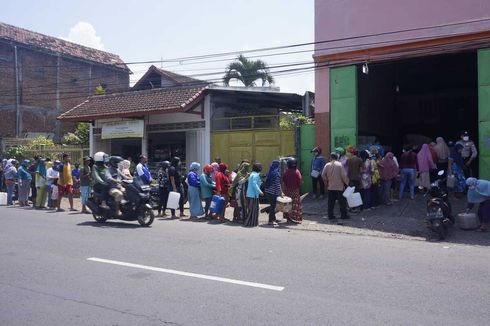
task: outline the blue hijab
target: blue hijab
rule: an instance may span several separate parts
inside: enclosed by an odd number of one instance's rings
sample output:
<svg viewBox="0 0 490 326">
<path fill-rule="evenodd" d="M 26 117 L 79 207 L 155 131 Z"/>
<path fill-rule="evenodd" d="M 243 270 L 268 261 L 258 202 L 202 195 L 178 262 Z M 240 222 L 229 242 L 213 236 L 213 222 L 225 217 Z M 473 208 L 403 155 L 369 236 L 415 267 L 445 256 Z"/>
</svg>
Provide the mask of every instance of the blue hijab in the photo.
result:
<svg viewBox="0 0 490 326">
<path fill-rule="evenodd" d="M 478 180 L 475 178 L 469 178 L 465 181 L 468 187 L 468 191 L 467 195 L 469 203 L 480 203 L 490 198 L 490 181 L 484 180 Z"/>
<path fill-rule="evenodd" d="M 270 186 L 274 177 L 279 176 L 280 178 L 280 161 L 278 160 L 274 160 L 271 164 L 265 182 L 264 186 L 268 187 Z"/>
<path fill-rule="evenodd" d="M 190 166 L 189 170 L 196 173 L 198 172 L 200 168 L 200 164 L 196 162 L 192 162 Z"/>
<path fill-rule="evenodd" d="M 47 172 L 45 162 L 45 160 L 41 159 L 38 163 L 36 172 L 40 174 L 41 176 L 46 177 Z"/>
</svg>

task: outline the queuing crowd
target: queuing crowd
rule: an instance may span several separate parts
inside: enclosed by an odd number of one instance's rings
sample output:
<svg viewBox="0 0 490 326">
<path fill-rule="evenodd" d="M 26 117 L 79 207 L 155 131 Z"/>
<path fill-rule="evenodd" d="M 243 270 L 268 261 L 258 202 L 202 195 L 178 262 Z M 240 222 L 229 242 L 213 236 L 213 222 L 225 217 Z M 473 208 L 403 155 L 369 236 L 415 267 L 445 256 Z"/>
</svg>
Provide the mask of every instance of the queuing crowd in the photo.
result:
<svg viewBox="0 0 490 326">
<path fill-rule="evenodd" d="M 63 197 L 68 197 L 71 212 L 76 210 L 73 206 L 73 194 L 80 194 L 83 213 L 90 213 L 87 207 L 87 201 L 93 190 L 107 189 L 109 195 L 114 196 L 116 204 L 121 201 L 120 181 L 137 178 L 146 184 L 157 183 L 159 195 L 158 216 L 165 216 L 170 192 L 180 193 L 178 209 L 181 217 L 187 217 L 184 212 L 184 203 L 189 201 L 190 218 L 214 219 L 219 222 L 225 222 L 227 206 L 233 207 L 233 221 L 248 226 L 258 226 L 260 198 L 267 199 L 270 204 L 268 211 L 270 225 L 277 224 L 276 211 L 277 197 L 288 196 L 292 201 L 292 210 L 283 213 L 288 223 L 302 223 L 302 215 L 300 191 L 303 180 L 295 159 L 291 158 L 287 160 L 287 170 L 282 174 L 280 161 L 276 160 L 271 163 L 268 173 L 263 176 L 261 163 L 252 164 L 246 160 L 242 161 L 236 169 L 230 171 L 228 166 L 218 156 L 213 163 L 204 166 L 201 173 L 201 165 L 196 162 L 191 163 L 187 174 L 186 168 L 181 166 L 180 158 L 174 157 L 171 162 L 167 161 L 161 162 L 154 181 L 145 155 L 141 155 L 138 163 L 132 170 L 132 162 L 116 156 L 109 157 L 100 151 L 92 157 L 84 157 L 82 168 L 76 162 L 72 168 L 70 156 L 64 153 L 61 161 L 52 161 L 48 158 L 35 157 L 33 161 L 24 160 L 20 163 L 15 159 L 4 159 L 2 163 L 3 177 L 7 192 L 7 205 L 13 205 L 16 198 L 20 207 L 29 207 L 29 197 L 35 209 L 52 209 L 62 212 L 61 203 Z M 210 206 L 214 195 L 220 195 L 224 200 L 223 209 L 217 212 L 211 212 Z M 175 209 L 170 209 L 171 218 L 177 218 Z"/>
<path fill-rule="evenodd" d="M 349 218 L 346 200 L 342 194 L 347 186 L 355 187 L 355 191 L 360 193 L 363 205 L 350 211 L 373 209 L 381 205 L 392 205 L 393 201 L 401 200 L 407 189 L 411 200 L 415 198 L 416 189 L 424 194 L 437 176 L 437 172 L 442 170 L 447 180 L 446 184 L 449 191 L 454 194 L 454 198 L 461 198 L 465 192 L 473 193 L 475 189 L 479 189 L 480 198 L 475 202 L 475 196 L 468 195 L 468 208 L 472 208 L 475 203 L 479 204 L 478 214 L 482 223 L 480 230 L 485 231 L 490 221 L 490 186 L 488 181 L 474 179 L 474 164 L 478 154 L 474 143 L 470 140 L 467 132 L 462 132 L 461 139 L 454 143 L 446 143 L 442 137 L 438 137 L 435 142 L 418 146 L 406 146 L 398 160 L 392 152 L 384 153 L 383 147 L 375 145 L 363 150 L 350 146 L 345 149 L 341 147 L 337 148 L 330 155 L 328 164 L 319 147 L 312 150 L 314 157 L 311 166 L 311 174 L 313 186 L 313 198 L 324 198 L 326 187 L 328 198 L 328 219 L 335 219 L 334 212 L 334 205 L 338 200 L 342 219 Z"/>
<path fill-rule="evenodd" d="M 270 225 L 275 225 L 278 221 L 276 217 L 276 206 L 279 197 L 290 197 L 292 209 L 282 212 L 288 223 L 301 223 L 303 218 L 300 190 L 303 182 L 303 177 L 298 168 L 296 159 L 288 158 L 286 162 L 287 168 L 283 172 L 281 160 L 273 160 L 266 175 L 262 174 L 263 165 L 244 160 L 233 170 L 217 156 L 212 163 L 203 166 L 196 162 L 191 163 L 188 173 L 178 157 L 160 164 L 154 181 L 145 155 L 141 155 L 137 166 L 129 159 L 125 160 L 117 156 L 109 157 L 100 151 L 93 157 L 84 157 L 82 168 L 76 162 L 72 168 L 70 156 L 64 153 L 61 161 L 52 161 L 48 158 L 35 157 L 33 161 L 28 160 L 4 159 L 1 166 L 2 182 L 7 192 L 7 205 L 13 205 L 15 198 L 20 206 L 29 206 L 29 197 L 34 208 L 61 211 L 62 197 L 68 197 L 71 212 L 76 210 L 73 204 L 73 195 L 81 194 L 82 213 L 90 213 L 87 207 L 87 201 L 93 190 L 103 186 L 118 204 L 124 195 L 120 190 L 120 181 L 137 178 L 146 184 L 157 184 L 159 197 L 158 216 L 165 216 L 170 192 L 180 193 L 178 208 L 180 217 L 185 217 L 184 204 L 188 200 L 191 219 L 213 219 L 219 222 L 226 222 L 226 210 L 229 205 L 233 210 L 233 221 L 250 227 L 258 225 L 260 198 L 269 202 L 268 212 Z M 384 153 L 383 147 L 375 145 L 363 150 L 350 146 L 346 148 L 337 148 L 329 156 L 328 163 L 319 147 L 314 148 L 310 174 L 313 185 L 313 198 L 323 199 L 326 194 L 328 198 L 328 219 L 336 219 L 334 212 L 335 202 L 339 202 L 341 219 L 349 219 L 349 212 L 373 209 L 381 205 L 392 205 L 393 201 L 401 200 L 407 189 L 411 200 L 415 198 L 416 189 L 424 194 L 441 169 L 445 172 L 448 190 L 458 199 L 468 192 L 468 209 L 479 203 L 478 213 L 482 223 L 480 230 L 485 231 L 490 221 L 490 181 L 473 179 L 473 165 L 477 156 L 477 150 L 466 131 L 456 143 L 447 143 L 439 136 L 434 143 L 406 147 L 398 160 L 392 152 Z M 343 193 L 348 185 L 361 195 L 362 203 L 361 207 L 349 208 Z M 210 209 L 214 195 L 219 196 L 224 203 L 220 211 Z M 171 218 L 177 218 L 175 209 L 171 208 Z"/>
</svg>

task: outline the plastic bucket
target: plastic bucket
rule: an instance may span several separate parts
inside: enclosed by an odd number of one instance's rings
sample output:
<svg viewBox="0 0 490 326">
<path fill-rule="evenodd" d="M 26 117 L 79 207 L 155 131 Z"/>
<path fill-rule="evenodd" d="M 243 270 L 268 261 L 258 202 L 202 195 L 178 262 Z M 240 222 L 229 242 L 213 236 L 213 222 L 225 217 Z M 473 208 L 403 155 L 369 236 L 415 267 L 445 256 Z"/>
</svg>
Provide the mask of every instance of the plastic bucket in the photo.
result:
<svg viewBox="0 0 490 326">
<path fill-rule="evenodd" d="M 362 199 L 360 193 L 356 192 L 358 193 L 354 193 L 349 197 L 347 197 L 347 202 L 350 208 L 358 207 L 362 205 L 363 204 Z"/>
<path fill-rule="evenodd" d="M 214 195 L 212 198 L 212 201 L 210 205 L 210 211 L 213 213 L 218 214 L 222 212 L 224 207 L 225 201 L 224 197 L 218 195 Z"/>
<path fill-rule="evenodd" d="M 177 209 L 179 208 L 180 194 L 179 192 L 173 192 L 173 191 L 169 193 L 169 195 L 167 205 L 166 209 L 167 208 L 172 209 Z"/>
<path fill-rule="evenodd" d="M 292 200 L 290 197 L 284 196 L 282 197 L 277 197 L 277 211 L 287 213 L 292 210 Z"/>
<path fill-rule="evenodd" d="M 478 217 L 477 214 L 473 213 L 462 213 L 457 215 L 457 224 L 461 229 L 466 230 L 470 230 L 478 228 L 480 226 L 480 222 Z"/>
<path fill-rule="evenodd" d="M 347 187 L 343 193 L 343 196 L 348 199 L 354 192 L 355 191 L 355 187 Z"/>
<path fill-rule="evenodd" d="M 7 193 L 3 192 L 0 192 L 0 205 L 7 205 Z"/>
</svg>

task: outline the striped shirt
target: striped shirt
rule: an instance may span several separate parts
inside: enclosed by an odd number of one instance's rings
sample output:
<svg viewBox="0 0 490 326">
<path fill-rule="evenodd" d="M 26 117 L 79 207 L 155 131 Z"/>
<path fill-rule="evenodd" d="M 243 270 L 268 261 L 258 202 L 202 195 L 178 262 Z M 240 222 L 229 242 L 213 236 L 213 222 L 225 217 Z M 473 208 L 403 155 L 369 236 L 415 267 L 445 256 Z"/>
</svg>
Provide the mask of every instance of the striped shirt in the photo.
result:
<svg viewBox="0 0 490 326">
<path fill-rule="evenodd" d="M 280 196 L 282 192 L 281 183 L 281 178 L 279 174 L 275 174 L 277 175 L 273 176 L 271 181 L 269 185 L 265 188 L 265 192 L 269 194 Z"/>
</svg>

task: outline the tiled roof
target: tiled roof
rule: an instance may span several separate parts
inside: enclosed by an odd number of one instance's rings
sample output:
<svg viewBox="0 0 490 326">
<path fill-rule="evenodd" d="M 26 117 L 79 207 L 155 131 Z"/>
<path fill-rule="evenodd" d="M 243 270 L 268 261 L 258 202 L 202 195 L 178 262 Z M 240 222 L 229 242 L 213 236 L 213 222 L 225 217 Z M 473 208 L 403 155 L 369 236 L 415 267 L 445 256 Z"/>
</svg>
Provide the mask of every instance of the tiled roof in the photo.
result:
<svg viewBox="0 0 490 326">
<path fill-rule="evenodd" d="M 111 65 L 123 69 L 128 69 L 128 68 L 121 58 L 117 55 L 84 46 L 57 38 L 49 36 L 0 22 L 0 39 L 2 39 L 33 47 L 50 51 L 50 52 L 59 53 L 69 56 L 106 65 Z"/>
<path fill-rule="evenodd" d="M 115 117 L 123 117 L 136 116 L 144 114 L 152 114 L 167 112 L 177 112 L 184 111 L 199 100 L 204 91 L 207 87 L 201 86 L 199 87 L 178 87 L 160 88 L 149 90 L 135 91 L 131 91 L 98 96 L 93 96 L 70 110 L 59 116 L 58 119 L 69 121 L 87 121 L 104 118 Z"/>
<path fill-rule="evenodd" d="M 139 89 L 145 88 L 147 81 L 148 77 L 154 73 L 159 75 L 167 80 L 171 82 L 176 86 L 196 86 L 200 85 L 209 84 L 208 82 L 190 77 L 165 70 L 152 65 L 142 77 L 136 82 L 132 88 L 136 90 Z"/>
</svg>

